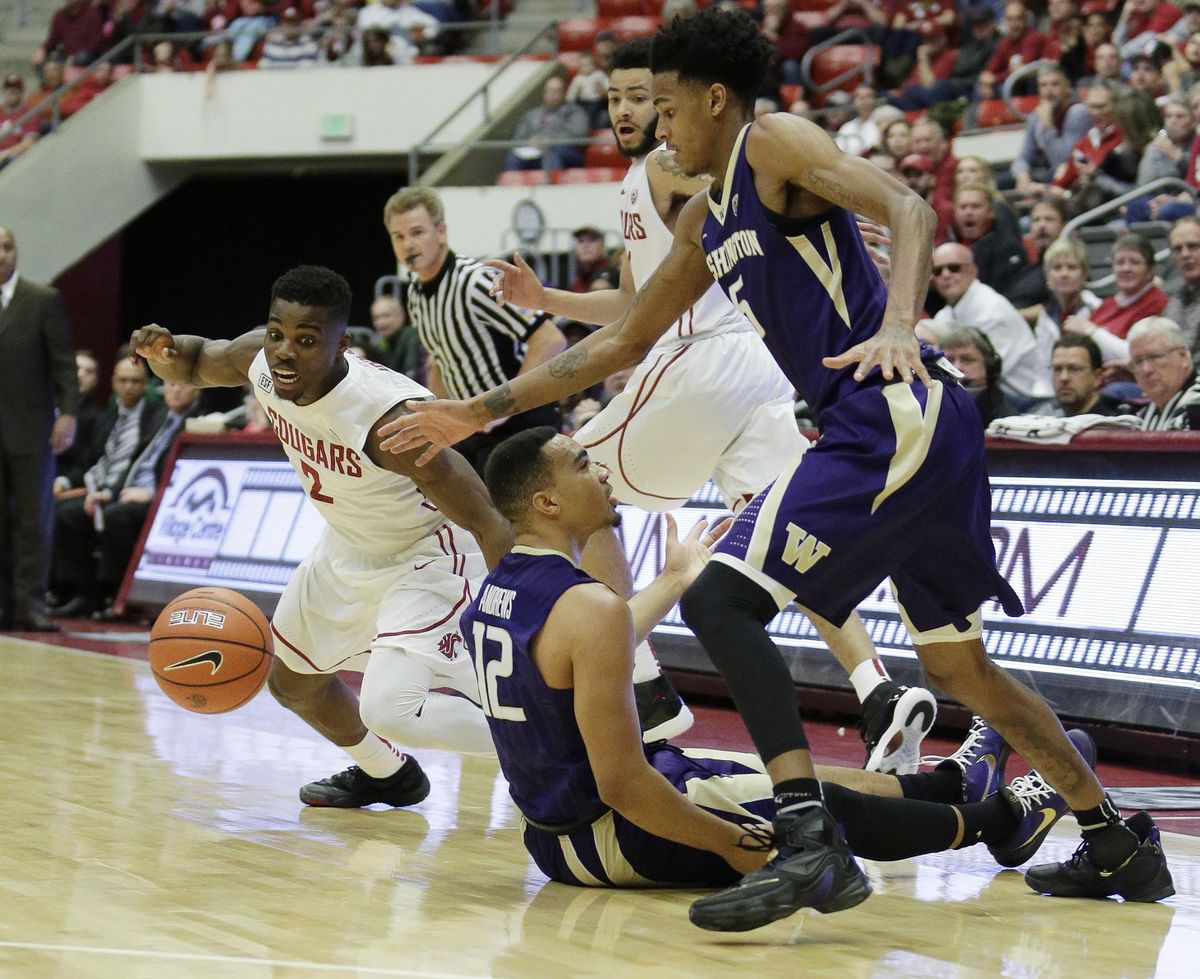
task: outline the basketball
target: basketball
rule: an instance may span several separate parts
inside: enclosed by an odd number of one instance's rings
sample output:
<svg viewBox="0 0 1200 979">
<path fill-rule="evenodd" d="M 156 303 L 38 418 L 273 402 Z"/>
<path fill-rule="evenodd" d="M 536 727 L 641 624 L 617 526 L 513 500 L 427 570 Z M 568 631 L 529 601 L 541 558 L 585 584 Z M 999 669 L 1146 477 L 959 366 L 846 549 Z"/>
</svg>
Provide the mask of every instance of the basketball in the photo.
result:
<svg viewBox="0 0 1200 979">
<path fill-rule="evenodd" d="M 253 602 L 233 590 L 204 586 L 179 595 L 163 609 L 152 627 L 149 648 L 150 667 L 159 686 L 176 704 L 196 713 L 215 714 L 234 710 L 252 699 L 265 683 L 271 664 L 272 641 L 267 619 Z"/>
</svg>

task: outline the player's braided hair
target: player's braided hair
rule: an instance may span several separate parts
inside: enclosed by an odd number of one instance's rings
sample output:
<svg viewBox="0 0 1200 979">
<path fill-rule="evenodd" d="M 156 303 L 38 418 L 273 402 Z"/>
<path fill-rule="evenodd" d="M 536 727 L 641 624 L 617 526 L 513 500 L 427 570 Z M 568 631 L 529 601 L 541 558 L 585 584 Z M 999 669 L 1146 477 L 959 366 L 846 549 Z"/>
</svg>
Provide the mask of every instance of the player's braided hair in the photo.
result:
<svg viewBox="0 0 1200 979">
<path fill-rule="evenodd" d="M 714 5 L 694 15 L 676 18 L 659 29 L 651 43 L 651 67 L 654 72 L 676 72 L 680 80 L 723 85 L 747 108 L 751 107 L 762 86 L 774 48 L 761 34 L 757 22 L 745 11 L 720 9 Z"/>
<path fill-rule="evenodd" d="M 495 507 L 513 524 L 523 516 L 534 494 L 546 486 L 550 476 L 550 469 L 542 454 L 542 449 L 558 432 L 550 426 L 541 426 L 522 431 L 508 438 L 492 451 L 485 466 L 484 480 Z"/>
<path fill-rule="evenodd" d="M 302 265 L 290 270 L 276 280 L 273 286 L 271 300 L 278 299 L 330 310 L 338 321 L 344 325 L 349 320 L 352 298 L 350 286 L 342 276 L 331 270 L 320 266 Z"/>
</svg>

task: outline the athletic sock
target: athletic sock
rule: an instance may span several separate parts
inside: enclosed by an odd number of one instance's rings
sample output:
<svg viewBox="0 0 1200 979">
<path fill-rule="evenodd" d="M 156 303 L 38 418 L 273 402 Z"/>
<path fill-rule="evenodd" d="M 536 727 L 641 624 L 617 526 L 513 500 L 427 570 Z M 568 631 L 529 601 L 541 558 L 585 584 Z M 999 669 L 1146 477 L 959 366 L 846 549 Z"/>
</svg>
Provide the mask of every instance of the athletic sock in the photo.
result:
<svg viewBox="0 0 1200 979">
<path fill-rule="evenodd" d="M 1119 810 L 1107 795 L 1100 805 L 1087 810 L 1072 810 L 1075 816 L 1088 847 L 1088 854 L 1102 869 L 1111 870 L 1118 868 L 1136 851 L 1138 844 L 1137 837 L 1124 823 Z"/>
<path fill-rule="evenodd" d="M 1019 824 L 1021 817 L 1008 800 L 1005 794 L 1000 792 L 978 803 L 962 804 L 949 807 L 958 810 L 963 819 L 963 837 L 957 848 L 962 848 L 981 842 L 990 844 L 1000 842 L 1008 838 Z"/>
<path fill-rule="evenodd" d="M 661 674 L 661 669 L 653 650 L 648 641 L 644 640 L 635 647 L 634 659 L 633 682 L 636 684 L 656 679 Z"/>
<path fill-rule="evenodd" d="M 892 861 L 950 849 L 958 835 L 959 821 L 952 806 L 912 799 L 901 799 L 866 795 L 832 783 L 823 783 L 825 802 L 830 812 L 841 825 L 847 844 L 856 855 L 865 859 Z"/>
<path fill-rule="evenodd" d="M 822 784 L 817 778 L 796 778 L 782 781 L 774 786 L 776 813 L 776 819 L 802 814 L 808 807 L 821 805 L 823 801 Z"/>
<path fill-rule="evenodd" d="M 396 773 L 406 760 L 406 756 L 391 744 L 369 731 L 366 737 L 359 744 L 343 747 L 360 769 L 369 776 L 379 779 L 386 778 Z"/>
<path fill-rule="evenodd" d="M 880 658 L 876 657 L 857 665 L 848 677 L 860 702 L 864 703 L 873 690 L 881 684 L 891 679 Z"/>
<path fill-rule="evenodd" d="M 938 803 L 960 803 L 963 797 L 963 782 L 961 770 L 955 765 L 946 765 L 931 772 L 896 776 L 905 798 Z"/>
</svg>

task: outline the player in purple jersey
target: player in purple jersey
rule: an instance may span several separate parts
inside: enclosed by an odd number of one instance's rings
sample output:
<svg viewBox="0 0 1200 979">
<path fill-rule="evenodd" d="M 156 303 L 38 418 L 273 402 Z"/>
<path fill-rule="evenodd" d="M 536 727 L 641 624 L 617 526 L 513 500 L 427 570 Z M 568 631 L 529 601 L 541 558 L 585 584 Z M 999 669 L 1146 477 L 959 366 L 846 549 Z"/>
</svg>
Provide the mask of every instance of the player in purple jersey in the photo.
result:
<svg viewBox="0 0 1200 979">
<path fill-rule="evenodd" d="M 489 493 L 514 528 L 516 545 L 489 574 L 461 621 L 500 763 L 524 822 L 524 843 L 542 871 L 556 881 L 583 886 L 724 886 L 764 864 L 770 840 L 764 824 L 774 813 L 773 787 L 755 755 L 710 749 L 641 744 L 633 688 L 634 645 L 669 609 L 707 562 L 709 541 L 700 541 L 702 522 L 680 543 L 669 515 L 665 571 L 629 603 L 578 567 L 587 539 L 620 521 L 606 471 L 579 443 L 547 427 L 517 434 L 497 447 L 485 470 Z M 821 767 L 828 805 L 856 853 L 871 859 L 892 860 L 984 842 L 1003 866 L 1027 861 L 1066 806 L 1035 772 L 1002 789 L 995 756 L 977 751 L 973 740 L 957 754 L 971 760 L 946 763 L 929 775 L 897 776 Z M 1071 732 L 1092 759 L 1095 748 L 1083 732 Z"/>
<path fill-rule="evenodd" d="M 383 447 L 401 450 L 429 441 L 423 460 L 496 418 L 564 397 L 633 362 L 715 278 L 758 327 L 785 373 L 820 409 L 821 440 L 741 512 L 718 553 L 683 599 L 683 614 L 724 678 L 776 788 L 778 854 L 765 869 L 692 907 L 692 921 L 717 931 L 757 927 L 806 906 L 847 907 L 866 897 L 861 876 L 823 803 L 785 661 L 763 627 L 791 599 L 836 624 L 888 576 L 929 682 L 982 716 L 1063 794 L 1083 830 L 1084 841 L 1071 860 L 1031 870 L 1025 880 L 1042 893 L 1152 901 L 1173 892 L 1152 824 L 1131 830 L 1043 700 L 989 661 L 981 636 L 981 602 L 998 597 L 1008 614 L 1020 614 L 1020 602 L 996 570 L 990 531 L 990 497 L 979 417 L 953 372 L 912 333 L 929 280 L 935 214 L 916 194 L 863 159 L 844 155 L 820 128 L 798 117 L 778 113 L 753 121 L 753 103 L 771 51 L 747 13 L 709 8 L 696 16 L 676 19 L 655 35 L 651 55 L 659 130 L 685 172 L 713 174 L 714 191 L 691 199 L 678 218 L 672 250 L 622 318 L 520 379 L 463 403 L 436 403 L 386 427 Z M 850 220 L 853 211 L 889 228 L 894 242 L 889 288 L 885 292 Z"/>
</svg>

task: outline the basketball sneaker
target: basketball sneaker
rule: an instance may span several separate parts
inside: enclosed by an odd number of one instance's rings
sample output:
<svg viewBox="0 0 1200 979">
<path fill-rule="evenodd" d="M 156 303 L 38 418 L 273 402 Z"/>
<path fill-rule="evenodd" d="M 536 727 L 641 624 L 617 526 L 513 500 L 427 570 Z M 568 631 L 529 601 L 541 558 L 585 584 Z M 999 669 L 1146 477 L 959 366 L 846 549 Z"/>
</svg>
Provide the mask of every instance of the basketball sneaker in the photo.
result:
<svg viewBox="0 0 1200 979">
<path fill-rule="evenodd" d="M 972 719 L 972 724 L 964 741 L 952 755 L 942 758 L 923 759 L 928 763 L 935 763 L 937 768 L 952 767 L 960 770 L 963 784 L 962 799 L 964 803 L 980 802 L 996 793 L 1003 784 L 1005 768 L 1011 749 L 999 733 L 981 717 L 976 715 Z"/>
<path fill-rule="evenodd" d="M 1071 858 L 1064 862 L 1036 865 L 1025 873 L 1025 882 L 1036 891 L 1054 896 L 1069 897 L 1104 898 L 1118 896 L 1126 901 L 1150 903 L 1172 896 L 1175 891 L 1158 830 L 1148 813 L 1141 811 L 1126 820 L 1125 825 L 1137 838 L 1138 846 L 1130 857 L 1120 866 L 1110 872 L 1101 868 L 1089 857 L 1087 840 L 1082 841 Z"/>
<path fill-rule="evenodd" d="M 936 699 L 927 689 L 904 686 L 890 679 L 880 684 L 868 695 L 861 708 L 860 735 L 866 744 L 865 770 L 897 775 L 917 773 L 920 761 L 920 744 L 933 725 L 937 710 Z"/>
<path fill-rule="evenodd" d="M 1069 811 L 1069 807 L 1061 795 L 1050 786 L 1036 770 L 1027 775 L 1016 777 L 1009 786 L 1000 790 L 1018 817 L 1018 823 L 1008 838 L 987 847 L 1001 867 L 1016 867 L 1028 861 L 1037 851 L 1053 826 Z M 1094 770 L 1096 762 L 1096 748 L 1093 740 L 1085 731 L 1074 729 L 1066 734 L 1089 766 Z"/>
<path fill-rule="evenodd" d="M 300 790 L 299 797 L 304 804 L 317 807 L 358 808 L 378 803 L 396 807 L 412 806 L 423 801 L 430 793 L 430 783 L 415 758 L 410 755 L 394 775 L 379 779 L 369 776 L 355 765 L 329 777 L 306 785 Z"/>
<path fill-rule="evenodd" d="M 636 706 L 643 733 L 643 741 L 647 744 L 674 738 L 691 728 L 695 718 L 673 687 L 664 673 L 654 679 L 634 684 Z"/>
<path fill-rule="evenodd" d="M 871 895 L 871 887 L 844 840 L 836 822 L 824 806 L 814 804 L 798 815 L 776 819 L 771 843 L 777 848 L 776 854 L 764 867 L 745 876 L 734 886 L 694 902 L 689 909 L 689 919 L 698 927 L 716 931 L 744 931 L 754 929 L 787 916 L 804 907 L 812 907 L 824 914 L 851 908 Z"/>
</svg>

